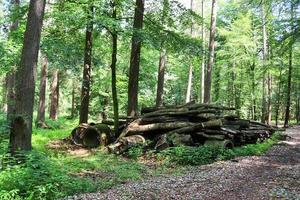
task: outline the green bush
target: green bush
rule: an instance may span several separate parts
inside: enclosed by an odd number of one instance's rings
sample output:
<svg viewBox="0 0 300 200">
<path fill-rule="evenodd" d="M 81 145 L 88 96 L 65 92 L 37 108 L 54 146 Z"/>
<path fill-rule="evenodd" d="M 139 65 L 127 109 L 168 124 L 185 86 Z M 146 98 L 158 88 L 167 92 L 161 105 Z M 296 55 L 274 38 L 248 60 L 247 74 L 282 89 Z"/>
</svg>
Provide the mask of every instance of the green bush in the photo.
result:
<svg viewBox="0 0 300 200">
<path fill-rule="evenodd" d="M 273 145 L 279 140 L 280 136 L 279 134 L 274 134 L 271 138 L 263 142 L 264 143 L 251 144 L 244 146 L 231 149 L 226 149 L 216 146 L 206 146 L 192 147 L 186 146 L 172 147 L 164 151 L 158 152 L 157 156 L 159 160 L 163 160 L 165 164 L 169 164 L 173 163 L 181 165 L 199 165 L 208 164 L 220 160 L 225 160 L 232 159 L 236 157 L 241 156 L 260 155 L 264 153 Z"/>
</svg>

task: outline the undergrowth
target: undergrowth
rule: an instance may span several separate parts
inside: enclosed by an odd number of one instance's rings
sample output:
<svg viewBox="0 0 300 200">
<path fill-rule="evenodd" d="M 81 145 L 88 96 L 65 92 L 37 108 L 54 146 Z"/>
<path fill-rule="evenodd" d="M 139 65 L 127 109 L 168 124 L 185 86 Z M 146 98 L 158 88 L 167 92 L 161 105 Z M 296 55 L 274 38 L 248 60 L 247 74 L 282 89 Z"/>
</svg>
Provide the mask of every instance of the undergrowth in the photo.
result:
<svg viewBox="0 0 300 200">
<path fill-rule="evenodd" d="M 232 159 L 239 156 L 261 155 L 264 153 L 279 140 L 280 136 L 277 132 L 269 139 L 261 143 L 251 144 L 231 149 L 224 149 L 217 146 L 201 146 L 197 147 L 185 146 L 171 147 L 163 151 L 157 152 L 150 151 L 145 153 L 141 146 L 137 146 L 130 149 L 126 154 L 130 158 L 137 159 L 142 156 L 150 158 L 154 156 L 158 160 L 165 165 L 175 165 L 173 164 L 181 165 L 199 165 L 208 164 L 216 161 Z"/>
<path fill-rule="evenodd" d="M 59 199 L 77 193 L 82 193 L 100 191 L 111 187 L 121 182 L 129 180 L 136 180 L 142 178 L 142 172 L 145 171 L 141 164 L 131 160 L 130 161 L 116 156 L 107 154 L 100 151 L 95 151 L 90 155 L 83 157 L 77 156 L 73 156 L 68 153 L 46 148 L 46 144 L 53 140 L 64 138 L 69 135 L 72 129 L 76 125 L 77 121 L 71 121 L 64 119 L 60 119 L 56 122 L 47 121 L 47 124 L 51 126 L 52 130 L 34 129 L 33 132 L 32 141 L 33 149 L 30 153 L 26 154 L 26 162 L 16 165 L 19 161 L 14 159 L 5 152 L 7 152 L 8 138 L 0 140 L 0 200 L 48 200 Z"/>
<path fill-rule="evenodd" d="M 7 126 L 3 124 L 0 128 L 1 132 L 0 137 L 0 200 L 48 200 L 59 199 L 77 193 L 83 193 L 99 191 L 109 188 L 124 181 L 141 179 L 146 172 L 153 172 L 135 160 L 142 156 L 151 157 L 155 156 L 159 162 L 163 163 L 160 168 L 164 169 L 171 165 L 177 165 L 179 170 L 180 166 L 191 165 L 198 165 L 207 164 L 219 160 L 224 160 L 231 159 L 237 156 L 256 155 L 260 155 L 270 148 L 278 139 L 276 135 L 265 142 L 227 150 L 209 146 L 191 147 L 182 146 L 170 148 L 164 151 L 158 152 L 149 152 L 145 154 L 144 150 L 142 146 L 133 147 L 127 152 L 127 156 L 132 159 L 125 159 L 122 157 L 108 154 L 101 151 L 95 151 L 90 155 L 82 157 L 80 156 L 73 156 L 65 152 L 47 148 L 46 145 L 51 141 L 67 137 L 76 125 L 78 121 L 62 118 L 55 122 L 47 120 L 47 124 L 53 128 L 45 130 L 39 129 L 34 129 L 32 139 L 33 151 L 26 154 L 26 162 L 19 162 L 6 154 L 8 142 Z M 158 167 L 157 171 L 160 173 Z"/>
</svg>

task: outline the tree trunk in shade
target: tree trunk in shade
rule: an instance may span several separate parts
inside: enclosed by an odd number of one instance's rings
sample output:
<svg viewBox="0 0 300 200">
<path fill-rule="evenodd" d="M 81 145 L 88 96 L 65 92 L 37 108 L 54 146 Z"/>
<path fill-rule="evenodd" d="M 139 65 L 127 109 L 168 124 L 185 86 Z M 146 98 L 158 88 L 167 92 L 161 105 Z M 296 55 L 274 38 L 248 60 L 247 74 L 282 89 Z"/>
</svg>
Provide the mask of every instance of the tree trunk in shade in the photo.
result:
<svg viewBox="0 0 300 200">
<path fill-rule="evenodd" d="M 163 102 L 164 88 L 165 73 L 166 61 L 166 49 L 162 48 L 161 47 L 160 54 L 159 65 L 158 76 L 157 91 L 156 102 L 156 106 L 159 107 L 163 106 Z"/>
<path fill-rule="evenodd" d="M 187 103 L 191 101 L 192 89 L 192 85 L 193 73 L 193 69 L 192 58 L 190 61 L 189 69 L 188 82 L 187 87 L 186 98 L 185 102 Z M 193 36 L 193 21 L 190 29 L 190 33 L 191 37 Z M 190 3 L 190 8 L 192 12 L 193 10 L 193 0 L 191 0 Z"/>
<path fill-rule="evenodd" d="M 118 36 L 116 30 L 113 30 L 112 33 L 112 59 L 111 64 L 112 82 L 112 92 L 113 100 L 114 118 L 114 129 L 115 135 L 118 135 L 119 125 L 119 109 L 118 102 L 117 89 L 116 82 L 117 84 L 116 72 L 117 54 L 117 42 Z M 117 10 L 116 0 L 114 0 L 113 3 L 112 9 L 113 9 L 112 17 L 115 21 L 117 17 Z"/>
<path fill-rule="evenodd" d="M 201 79 L 200 96 L 199 94 L 200 102 L 203 103 L 204 101 L 204 97 L 205 79 L 205 35 L 204 22 L 202 22 L 201 29 L 202 48 L 202 52 L 201 67 Z M 204 0 L 202 0 L 201 3 L 201 16 L 204 21 Z"/>
<path fill-rule="evenodd" d="M 289 55 L 289 62 L 288 73 L 287 88 L 287 92 L 286 105 L 285 114 L 284 127 L 288 127 L 289 123 L 290 112 L 291 100 L 291 84 L 292 80 L 293 64 L 293 45 L 290 46 Z M 295 31 L 294 28 L 293 24 L 294 20 L 294 6 L 292 2 L 291 5 L 291 16 L 290 23 L 291 31 L 293 32 Z M 294 41 L 294 37 L 293 35 L 293 39 Z"/>
<path fill-rule="evenodd" d="M 14 153 L 19 150 L 24 151 L 31 150 L 32 146 L 31 143 L 33 110 L 34 102 L 36 71 L 40 41 L 44 13 L 46 1 L 44 0 L 31 0 L 29 5 L 29 9 L 26 28 L 24 35 L 24 39 L 20 65 L 17 70 L 16 95 L 16 113 L 13 119 L 12 124 L 9 144 L 11 153 Z"/>
<path fill-rule="evenodd" d="M 212 0 L 211 18 L 210 31 L 209 43 L 208 62 L 207 69 L 205 79 L 204 101 L 204 103 L 210 103 L 211 97 L 211 92 L 212 72 L 214 61 L 214 57 L 215 41 L 216 25 L 217 7 L 217 0 Z"/>
<path fill-rule="evenodd" d="M 72 93 L 71 108 L 71 117 L 70 115 L 71 119 L 74 119 L 75 115 L 75 84 L 73 80 L 72 87 Z"/>
<path fill-rule="evenodd" d="M 144 0 L 136 0 L 136 4 L 134 18 L 133 30 L 132 43 L 131 49 L 130 66 L 129 72 L 128 93 L 128 107 L 127 112 L 128 116 L 136 116 L 138 111 L 138 85 L 140 61 L 141 43 L 141 39 L 139 31 L 143 28 L 143 24 L 144 4 Z"/>
<path fill-rule="evenodd" d="M 262 24 L 263 45 L 263 53 L 262 51 L 263 57 L 263 67 L 266 68 L 266 64 L 268 57 L 268 51 L 267 42 L 268 38 L 267 34 L 265 12 L 264 4 L 262 4 L 261 12 Z M 266 89 L 267 90 L 266 86 L 267 84 L 266 71 L 268 70 L 264 69 L 263 68 L 263 72 L 262 89 L 263 89 L 262 94 L 262 107 L 261 122 L 264 123 L 265 123 L 268 115 L 267 112 L 267 98 L 266 100 L 267 93 Z"/>
<path fill-rule="evenodd" d="M 92 63 L 92 45 L 93 39 L 92 35 L 93 29 L 93 20 L 94 8 L 92 4 L 89 9 L 88 16 L 88 20 L 86 28 L 85 50 L 84 57 L 84 63 L 83 76 L 81 94 L 80 114 L 80 118 L 79 123 L 87 123 L 88 121 L 89 106 L 90 94 L 91 71 Z"/>
<path fill-rule="evenodd" d="M 52 120 L 56 120 L 57 118 L 58 109 L 59 97 L 59 71 L 57 68 L 53 73 L 53 78 L 51 88 L 50 105 L 50 113 L 49 118 Z"/>
<path fill-rule="evenodd" d="M 47 69 L 48 61 L 47 57 L 45 57 L 42 64 L 41 75 L 40 87 L 39 100 L 39 104 L 36 123 L 39 126 L 44 127 L 45 125 L 45 116 L 46 98 L 46 93 L 47 75 Z"/>
<path fill-rule="evenodd" d="M 15 92 L 16 74 L 15 70 L 12 71 L 6 74 L 6 93 L 4 93 L 6 102 L 5 100 L 4 103 L 5 103 L 5 107 L 7 114 L 7 121 L 10 122 L 15 113 L 15 103 L 16 97 Z M 19 20 L 15 20 L 11 25 L 9 29 L 10 33 L 9 32 L 9 36 L 10 38 L 10 34 L 18 29 L 19 25 Z M 12 6 L 19 7 L 20 3 L 20 0 L 11 0 L 10 2 Z M 17 65 L 16 62 L 15 65 Z"/>
</svg>

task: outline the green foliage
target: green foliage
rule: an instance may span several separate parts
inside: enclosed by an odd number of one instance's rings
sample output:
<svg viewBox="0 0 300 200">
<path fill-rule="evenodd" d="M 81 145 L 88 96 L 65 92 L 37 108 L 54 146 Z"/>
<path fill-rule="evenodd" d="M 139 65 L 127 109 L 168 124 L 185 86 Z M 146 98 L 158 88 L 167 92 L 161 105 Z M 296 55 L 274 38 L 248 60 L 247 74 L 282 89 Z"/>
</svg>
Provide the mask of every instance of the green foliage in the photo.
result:
<svg viewBox="0 0 300 200">
<path fill-rule="evenodd" d="M 272 138 L 267 140 L 263 143 L 251 144 L 241 147 L 230 149 L 226 149 L 211 145 L 208 146 L 190 147 L 185 146 L 173 147 L 159 153 L 158 154 L 158 159 L 163 161 L 166 165 L 175 163 L 181 165 L 202 165 L 211 163 L 220 160 L 225 160 L 232 159 L 236 157 L 241 156 L 261 155 L 267 151 L 273 145 L 279 140 L 280 136 L 279 134 L 276 134 L 272 136 Z"/>
</svg>

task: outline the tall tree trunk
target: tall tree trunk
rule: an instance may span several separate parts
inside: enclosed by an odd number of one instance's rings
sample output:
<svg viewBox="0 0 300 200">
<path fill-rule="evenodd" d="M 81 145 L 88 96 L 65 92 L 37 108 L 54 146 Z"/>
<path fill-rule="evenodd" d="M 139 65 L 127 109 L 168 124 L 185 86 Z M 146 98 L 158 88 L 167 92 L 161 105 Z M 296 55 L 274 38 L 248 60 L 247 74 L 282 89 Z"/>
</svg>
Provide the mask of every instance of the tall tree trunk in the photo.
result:
<svg viewBox="0 0 300 200">
<path fill-rule="evenodd" d="M 192 86 L 193 72 L 193 66 L 191 63 L 189 66 L 188 84 L 187 87 L 186 99 L 185 102 L 187 103 L 191 101 Z"/>
<path fill-rule="evenodd" d="M 48 61 L 47 57 L 45 57 L 42 64 L 41 73 L 40 89 L 39 98 L 39 105 L 38 109 L 37 118 L 36 122 L 37 126 L 41 126 L 42 127 L 46 126 L 45 121 L 45 116 L 46 98 L 46 93 L 47 75 L 47 69 Z"/>
<path fill-rule="evenodd" d="M 17 75 L 18 79 L 16 85 L 16 114 L 13 120 L 12 125 L 9 144 L 11 153 L 14 153 L 18 150 L 31 150 L 32 146 L 31 144 L 32 128 L 33 109 L 34 101 L 36 71 L 38 56 L 42 26 L 45 7 L 45 0 L 30 0 L 29 9 L 26 28 L 24 35 L 23 49 L 22 50 L 20 66 L 17 71 Z"/>
<path fill-rule="evenodd" d="M 282 69 L 280 69 L 279 80 L 278 87 L 278 91 L 276 104 L 275 117 L 276 126 L 278 126 L 278 121 L 280 106 L 280 104 L 281 100 L 280 102 L 281 96 L 281 89 L 282 81 L 281 83 L 282 79 Z"/>
<path fill-rule="evenodd" d="M 288 78 L 287 95 L 286 103 L 285 116 L 284 127 L 288 127 L 290 114 L 290 110 L 291 96 L 291 86 L 292 72 L 293 68 L 292 63 L 292 55 L 293 57 L 292 47 L 290 47 L 289 56 L 289 63 L 288 74 Z"/>
<path fill-rule="evenodd" d="M 51 88 L 50 106 L 50 113 L 49 118 L 52 120 L 56 120 L 57 118 L 58 109 L 59 97 L 59 71 L 57 68 L 53 73 L 53 78 Z"/>
<path fill-rule="evenodd" d="M 114 126 L 115 136 L 119 135 L 118 134 L 119 126 L 119 108 L 118 101 L 117 90 L 116 81 L 117 83 L 116 72 L 117 54 L 117 41 L 118 37 L 117 32 L 118 31 L 114 30 L 112 32 L 112 61 L 111 65 L 112 81 L 112 91 L 113 101 L 114 119 Z M 115 20 L 117 20 L 117 9 L 116 0 L 113 0 L 112 10 L 113 8 L 112 18 Z"/>
<path fill-rule="evenodd" d="M 165 49 L 162 47 L 160 51 L 159 65 L 158 72 L 158 79 L 157 88 L 156 105 L 158 107 L 163 106 L 163 102 L 164 88 L 164 79 L 165 75 L 166 57 L 166 49 Z M 164 44 L 160 45 L 163 46 L 163 45 Z"/>
<path fill-rule="evenodd" d="M 128 107 L 127 114 L 130 116 L 136 116 L 138 111 L 138 85 L 140 61 L 141 43 L 141 37 L 139 36 L 139 32 L 143 27 L 144 2 L 144 0 L 136 0 L 136 4 L 134 18 L 133 30 L 132 43 L 131 51 L 130 64 L 129 74 L 128 91 Z"/>
<path fill-rule="evenodd" d="M 88 16 L 88 20 L 86 30 L 85 50 L 84 55 L 84 63 L 83 76 L 81 94 L 80 116 L 79 124 L 80 123 L 87 123 L 88 121 L 89 106 L 90 94 L 91 71 L 92 59 L 92 44 L 93 40 L 92 36 L 93 28 L 93 20 L 94 8 L 92 4 L 89 9 Z"/>
<path fill-rule="evenodd" d="M 268 71 L 266 68 L 266 63 L 268 59 L 268 52 L 267 41 L 268 39 L 266 27 L 266 15 L 264 6 L 264 2 L 262 2 L 261 14 L 262 20 L 262 25 L 263 43 L 263 72 L 262 89 L 263 89 L 262 94 L 262 107 L 261 122 L 264 123 L 265 123 L 268 115 L 267 112 L 267 106 L 266 93 L 267 95 L 266 88 L 267 81 L 266 78 L 266 71 Z"/>
<path fill-rule="evenodd" d="M 191 59 L 189 67 L 188 83 L 187 86 L 186 98 L 185 102 L 187 103 L 191 101 L 192 90 L 192 86 L 193 72 L 193 68 L 192 59 Z M 193 35 L 193 23 L 192 21 L 191 29 L 190 30 L 190 34 L 192 38 Z M 193 10 L 193 0 L 191 0 L 190 3 L 190 8 L 192 12 Z"/>
<path fill-rule="evenodd" d="M 163 106 L 164 88 L 165 77 L 165 73 L 167 58 L 166 50 L 164 47 L 164 41 L 162 41 L 161 44 L 160 49 L 160 53 L 158 71 L 157 92 L 156 95 L 156 106 L 158 107 Z M 163 0 L 163 7 L 161 19 L 161 23 L 164 24 L 165 22 L 165 18 L 166 18 L 168 14 L 169 4 L 169 0 Z"/>
<path fill-rule="evenodd" d="M 268 80 L 267 78 L 268 85 L 267 83 L 268 89 L 268 98 L 267 113 L 268 114 L 267 119 L 267 124 L 270 125 L 271 125 L 272 121 L 272 97 L 271 99 L 272 95 L 272 76 L 269 70 L 268 75 Z"/>
<path fill-rule="evenodd" d="M 16 79 L 16 74 L 14 71 L 6 75 L 6 102 L 7 121 L 10 123 L 12 119 L 13 116 L 15 115 L 16 111 L 15 103 L 16 99 L 15 89 Z"/>
<path fill-rule="evenodd" d="M 12 118 L 15 113 L 15 102 L 16 98 L 15 91 L 15 84 L 16 74 L 15 70 L 10 71 L 12 72 L 7 73 L 6 78 L 7 88 L 6 86 L 5 97 L 6 101 L 4 101 L 5 105 L 5 107 L 7 114 L 7 120 L 10 122 Z M 11 25 L 9 31 L 10 29 L 10 33 L 9 35 L 13 32 L 17 30 L 19 25 L 19 20 L 15 20 Z M 12 6 L 19 7 L 20 3 L 20 0 L 11 0 L 10 2 Z M 15 65 L 17 65 L 16 62 Z"/>
<path fill-rule="evenodd" d="M 72 95 L 71 99 L 72 97 L 71 104 L 71 117 L 70 115 L 71 119 L 74 119 L 75 115 L 75 89 L 76 85 L 75 87 L 75 81 L 73 81 L 72 86 Z"/>
<path fill-rule="evenodd" d="M 288 127 L 289 123 L 290 112 L 291 96 L 291 84 L 292 80 L 293 62 L 293 44 L 291 44 L 289 51 L 289 62 L 288 75 L 287 98 L 286 103 L 285 116 L 284 127 Z M 291 18 L 290 25 L 291 31 L 294 35 L 294 24 L 293 26 L 294 20 L 294 5 L 292 1 L 291 3 Z M 293 39 L 294 41 L 294 37 L 293 35 Z"/>
<path fill-rule="evenodd" d="M 213 69 L 214 59 L 215 40 L 216 25 L 217 7 L 217 0 L 212 0 L 211 19 L 210 31 L 209 46 L 208 58 L 208 62 L 205 80 L 205 86 L 204 99 L 204 103 L 210 103 L 211 95 L 212 69 Z"/>
<path fill-rule="evenodd" d="M 202 19 L 201 30 L 202 48 L 202 52 L 201 67 L 201 78 L 200 97 L 200 102 L 203 103 L 204 101 L 204 97 L 205 79 L 205 37 L 204 20 L 204 0 L 202 0 L 201 3 L 201 15 Z"/>
</svg>

